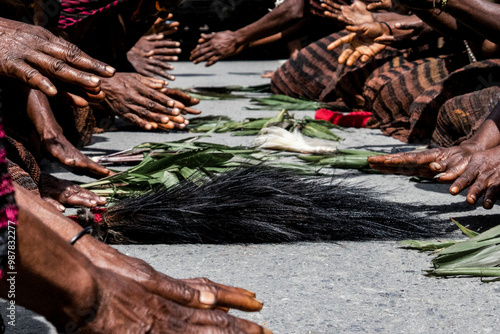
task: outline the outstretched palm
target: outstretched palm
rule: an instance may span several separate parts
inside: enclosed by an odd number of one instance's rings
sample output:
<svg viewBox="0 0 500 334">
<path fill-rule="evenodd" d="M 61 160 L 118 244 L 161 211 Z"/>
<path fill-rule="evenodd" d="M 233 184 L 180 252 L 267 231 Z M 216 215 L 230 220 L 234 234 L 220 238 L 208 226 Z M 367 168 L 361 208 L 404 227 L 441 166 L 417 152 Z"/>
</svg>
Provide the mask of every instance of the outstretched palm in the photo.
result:
<svg viewBox="0 0 500 334">
<path fill-rule="evenodd" d="M 374 42 L 376 38 L 384 35 L 383 26 L 379 23 L 375 22 L 371 22 L 356 26 L 347 26 L 346 29 L 353 32 L 335 41 L 328 46 L 328 50 L 332 50 L 342 45 L 349 45 L 349 48 L 343 51 L 339 57 L 338 62 L 341 64 L 345 63 L 348 66 L 353 65 L 358 59 L 365 62 L 374 57 L 386 48 L 386 45 Z"/>
</svg>

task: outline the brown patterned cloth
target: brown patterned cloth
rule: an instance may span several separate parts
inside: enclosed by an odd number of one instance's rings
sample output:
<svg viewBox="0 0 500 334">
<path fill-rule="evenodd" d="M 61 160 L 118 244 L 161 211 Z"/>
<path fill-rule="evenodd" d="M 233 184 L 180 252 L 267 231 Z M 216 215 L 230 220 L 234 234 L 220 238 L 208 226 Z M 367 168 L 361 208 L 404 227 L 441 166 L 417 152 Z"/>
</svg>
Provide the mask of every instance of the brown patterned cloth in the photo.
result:
<svg viewBox="0 0 500 334">
<path fill-rule="evenodd" d="M 404 53 L 389 47 L 369 62 L 349 67 L 343 65 L 339 65 L 337 60 L 342 51 L 342 47 L 331 51 L 327 50 L 327 46 L 334 41 L 348 34 L 346 29 L 321 39 L 307 46 L 296 53 L 274 73 L 271 82 L 271 88 L 274 94 L 281 94 L 293 97 L 310 99 L 328 103 L 341 99 L 349 106 L 353 108 L 360 106 L 356 95 L 362 95 L 365 80 L 374 71 L 389 60 Z"/>
<path fill-rule="evenodd" d="M 374 128 L 380 128 L 385 134 L 404 141 L 426 141 L 431 140 L 433 145 L 448 146 L 463 140 L 472 134 L 487 116 L 498 101 L 498 94 L 500 82 L 500 60 L 487 60 L 469 65 L 466 53 L 457 45 L 452 45 L 445 49 L 439 50 L 431 48 L 417 51 L 407 50 L 400 51 L 388 48 L 365 64 L 359 63 L 351 67 L 340 66 L 337 61 L 342 49 L 330 51 L 326 50 L 327 45 L 339 38 L 346 35 L 348 31 L 342 31 L 314 42 L 297 53 L 276 71 L 272 79 L 271 88 L 274 93 L 326 102 L 341 101 L 350 108 L 362 108 L 372 112 L 372 117 L 367 125 Z"/>
</svg>

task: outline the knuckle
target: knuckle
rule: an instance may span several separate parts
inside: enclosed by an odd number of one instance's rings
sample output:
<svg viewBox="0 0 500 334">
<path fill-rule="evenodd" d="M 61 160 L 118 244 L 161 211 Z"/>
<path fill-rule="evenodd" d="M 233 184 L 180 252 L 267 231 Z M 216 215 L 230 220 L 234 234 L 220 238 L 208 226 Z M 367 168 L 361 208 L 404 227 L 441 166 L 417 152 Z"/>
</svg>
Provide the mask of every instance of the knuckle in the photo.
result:
<svg viewBox="0 0 500 334">
<path fill-rule="evenodd" d="M 61 60 L 55 60 L 51 65 L 53 72 L 60 72 L 64 70 L 67 66 L 65 62 Z"/>
<path fill-rule="evenodd" d="M 72 44 L 66 47 L 66 59 L 70 62 L 74 62 L 80 59 L 82 55 L 83 52 L 75 45 Z"/>
</svg>

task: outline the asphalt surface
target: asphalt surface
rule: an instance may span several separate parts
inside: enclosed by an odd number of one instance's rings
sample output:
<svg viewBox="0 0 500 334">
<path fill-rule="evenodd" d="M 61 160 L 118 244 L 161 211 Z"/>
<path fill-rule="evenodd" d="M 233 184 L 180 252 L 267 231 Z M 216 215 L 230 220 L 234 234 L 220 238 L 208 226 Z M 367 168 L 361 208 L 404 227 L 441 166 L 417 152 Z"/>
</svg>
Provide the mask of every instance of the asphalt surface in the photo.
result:
<svg viewBox="0 0 500 334">
<path fill-rule="evenodd" d="M 418 252 L 401 249 L 395 241 L 376 242 L 302 243 L 289 244 L 243 245 L 138 245 L 117 247 L 121 252 L 146 260 L 158 270 L 174 277 L 183 278 L 204 276 L 221 283 L 243 287 L 256 292 L 265 305 L 262 311 L 254 314 L 232 313 L 263 325 L 278 333 L 497 333 L 500 323 L 497 315 L 499 283 L 486 284 L 475 278 L 445 279 L 427 278 L 422 271 L 429 268 L 431 257 Z M 461 223 L 476 228 L 493 224 L 498 220 L 499 209 L 487 210 L 466 205 L 464 195 L 453 197 L 447 193 L 448 185 L 410 182 L 407 177 L 369 174 L 339 170 L 334 172 L 343 183 L 360 185 L 378 193 L 382 199 L 399 203 L 412 203 L 440 223 L 447 224 L 450 217 L 458 219 Z M 188 63 L 177 63 L 174 72 L 177 78 L 170 87 L 239 85 L 246 86 L 268 83 L 268 79 L 261 79 L 262 72 L 278 68 L 280 61 L 253 61 L 249 62 L 224 62 L 208 68 Z M 143 142 L 176 140 L 191 135 L 184 133 L 151 133 L 132 131 L 126 127 L 124 131 L 96 135 L 93 144 L 85 149 L 86 154 L 95 156 L 129 148 Z M 384 136 L 377 130 L 349 129 L 338 133 L 345 138 L 338 147 L 371 149 L 387 152 L 414 147 Z M 274 116 L 275 111 L 257 111 L 244 109 L 250 105 L 248 99 L 218 101 L 202 101 L 199 107 L 205 115 L 227 115 L 236 120 L 252 117 Z M 7 333 L 56 333 L 42 317 L 18 308 L 16 328 L 7 326 Z M 252 137 L 233 137 L 228 134 L 215 134 L 206 140 L 231 145 L 249 145 Z M 88 180 L 73 175 L 56 166 L 51 166 L 57 176 L 75 180 Z M 450 238 L 463 238 L 450 224 Z M 312 111 L 296 111 L 295 116 L 313 115 Z"/>
</svg>

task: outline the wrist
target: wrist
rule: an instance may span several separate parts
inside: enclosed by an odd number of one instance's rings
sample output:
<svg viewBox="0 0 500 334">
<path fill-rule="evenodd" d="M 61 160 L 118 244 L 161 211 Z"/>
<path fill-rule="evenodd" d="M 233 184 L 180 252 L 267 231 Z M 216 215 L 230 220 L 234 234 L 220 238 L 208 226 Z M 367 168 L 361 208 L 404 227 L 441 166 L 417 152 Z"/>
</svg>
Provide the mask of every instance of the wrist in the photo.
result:
<svg viewBox="0 0 500 334">
<path fill-rule="evenodd" d="M 388 35 L 393 35 L 393 31 L 389 23 L 382 21 L 383 22 L 379 22 L 379 23 L 381 26 L 383 33 L 383 34 Z"/>
</svg>

